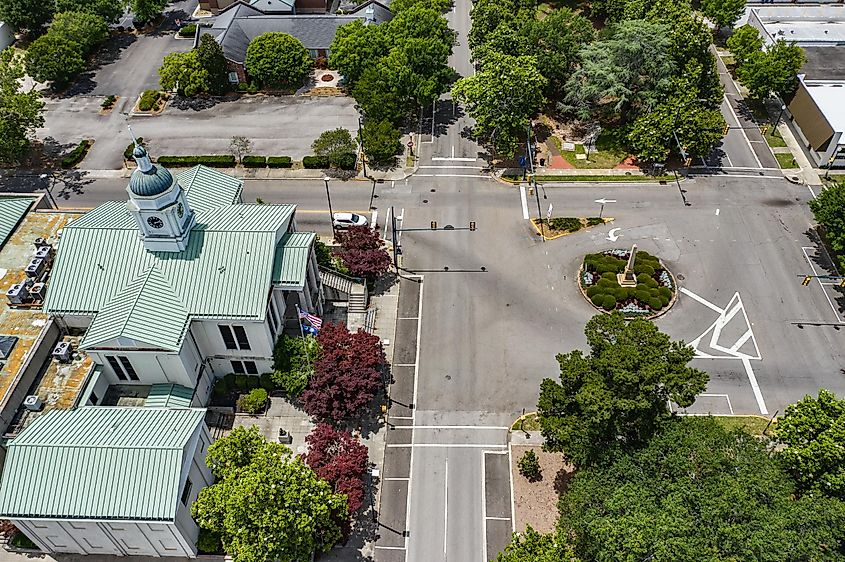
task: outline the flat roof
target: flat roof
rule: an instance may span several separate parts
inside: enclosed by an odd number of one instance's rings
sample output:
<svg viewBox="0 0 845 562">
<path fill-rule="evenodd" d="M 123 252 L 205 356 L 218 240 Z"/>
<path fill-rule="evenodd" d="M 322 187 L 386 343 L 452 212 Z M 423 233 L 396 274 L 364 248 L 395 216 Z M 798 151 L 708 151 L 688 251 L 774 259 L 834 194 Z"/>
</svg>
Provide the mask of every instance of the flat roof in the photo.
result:
<svg viewBox="0 0 845 562">
<path fill-rule="evenodd" d="M 827 46 L 829 47 L 804 47 L 805 61 L 801 68 L 800 72 L 809 80 L 845 81 L 845 46 L 839 47 Z"/>
<path fill-rule="evenodd" d="M 754 14 L 750 19 L 756 18 L 765 30 L 772 40 L 782 39 L 786 41 L 794 41 L 799 44 L 836 45 L 845 42 L 845 9 L 840 5 L 809 6 L 801 5 L 788 5 L 786 6 L 769 6 L 753 7 L 749 9 Z"/>
<path fill-rule="evenodd" d="M 40 307 L 16 308 L 9 306 L 5 293 L 12 285 L 21 281 L 26 277 L 24 269 L 29 262 L 34 251 L 34 240 L 39 237 L 46 238 L 55 244 L 60 231 L 69 223 L 81 215 L 77 213 L 42 211 L 30 211 L 23 217 L 0 250 L 0 335 L 15 336 L 17 340 L 9 358 L 0 367 L 0 403 L 4 400 L 16 383 L 27 354 L 36 342 L 49 317 Z M 53 361 L 37 379 L 32 392 L 39 395 L 45 402 L 45 409 L 71 407 L 91 366 L 91 360 L 85 356 L 80 356 L 69 364 L 60 365 Z"/>
<path fill-rule="evenodd" d="M 804 80 L 803 83 L 806 88 L 808 93 L 835 132 L 845 133 L 845 103 L 842 102 L 845 97 L 845 82 L 841 81 L 822 81 Z"/>
</svg>

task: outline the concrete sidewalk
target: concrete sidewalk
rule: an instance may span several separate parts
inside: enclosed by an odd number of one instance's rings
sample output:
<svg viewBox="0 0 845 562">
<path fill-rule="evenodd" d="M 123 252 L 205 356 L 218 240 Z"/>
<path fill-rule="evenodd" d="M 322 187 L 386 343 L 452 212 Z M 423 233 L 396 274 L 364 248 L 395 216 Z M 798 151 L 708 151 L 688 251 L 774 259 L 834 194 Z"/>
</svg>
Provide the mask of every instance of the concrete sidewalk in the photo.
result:
<svg viewBox="0 0 845 562">
<path fill-rule="evenodd" d="M 813 186 L 822 186 L 822 181 L 816 169 L 808 159 L 801 145 L 794 135 L 791 129 L 787 123 L 781 122 L 776 128 L 785 142 L 800 170 L 797 174 L 805 184 Z"/>
</svg>

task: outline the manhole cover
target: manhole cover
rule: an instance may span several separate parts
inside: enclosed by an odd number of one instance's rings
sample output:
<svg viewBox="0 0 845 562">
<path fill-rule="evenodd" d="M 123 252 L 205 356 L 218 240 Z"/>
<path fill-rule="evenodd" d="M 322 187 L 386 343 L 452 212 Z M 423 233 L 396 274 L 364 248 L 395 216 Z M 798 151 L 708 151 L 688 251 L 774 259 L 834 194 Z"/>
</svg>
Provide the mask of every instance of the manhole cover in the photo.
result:
<svg viewBox="0 0 845 562">
<path fill-rule="evenodd" d="M 451 380 L 452 376 L 451 378 L 451 375 L 446 375 L 445 378 L 447 380 Z"/>
<path fill-rule="evenodd" d="M 683 280 L 685 279 L 684 275 L 680 274 L 678 274 L 677 277 L 679 280 Z"/>
</svg>

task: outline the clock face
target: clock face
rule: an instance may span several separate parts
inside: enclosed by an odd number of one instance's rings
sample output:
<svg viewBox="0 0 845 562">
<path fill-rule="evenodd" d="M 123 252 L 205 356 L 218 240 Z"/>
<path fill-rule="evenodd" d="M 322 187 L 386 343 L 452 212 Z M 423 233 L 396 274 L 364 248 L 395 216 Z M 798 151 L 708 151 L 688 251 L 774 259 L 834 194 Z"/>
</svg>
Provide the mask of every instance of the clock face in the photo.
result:
<svg viewBox="0 0 845 562">
<path fill-rule="evenodd" d="M 163 228 L 164 224 L 162 220 L 158 217 L 154 216 L 147 218 L 147 222 L 149 226 L 155 229 L 158 229 Z"/>
<path fill-rule="evenodd" d="M 180 201 L 177 206 L 177 214 L 179 218 L 182 218 L 184 214 L 184 207 L 182 203 Z"/>
</svg>

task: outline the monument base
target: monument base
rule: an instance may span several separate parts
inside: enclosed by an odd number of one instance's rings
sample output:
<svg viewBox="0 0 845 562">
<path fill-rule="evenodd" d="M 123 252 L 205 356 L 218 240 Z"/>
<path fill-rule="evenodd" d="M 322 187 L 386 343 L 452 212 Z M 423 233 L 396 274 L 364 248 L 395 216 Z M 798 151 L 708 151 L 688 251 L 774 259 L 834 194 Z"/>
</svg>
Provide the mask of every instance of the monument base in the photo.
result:
<svg viewBox="0 0 845 562">
<path fill-rule="evenodd" d="M 622 287 L 636 287 L 637 283 L 636 277 L 631 273 L 617 273 L 617 280 L 618 284 Z"/>
</svg>

